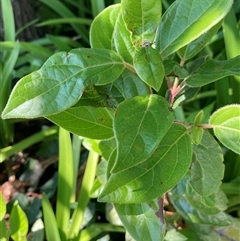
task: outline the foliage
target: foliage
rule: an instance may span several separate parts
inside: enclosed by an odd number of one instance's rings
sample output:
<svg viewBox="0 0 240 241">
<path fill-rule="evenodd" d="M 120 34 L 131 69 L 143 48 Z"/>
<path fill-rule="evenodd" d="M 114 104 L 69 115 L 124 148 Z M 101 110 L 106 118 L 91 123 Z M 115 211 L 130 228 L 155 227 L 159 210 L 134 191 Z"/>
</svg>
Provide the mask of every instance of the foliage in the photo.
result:
<svg viewBox="0 0 240 241">
<path fill-rule="evenodd" d="M 105 9 L 93 20 L 90 31 L 90 40 L 91 48 L 81 48 L 59 52 L 48 58 L 41 68 L 25 76 L 16 84 L 2 113 L 2 119 L 44 117 L 61 127 L 59 141 L 60 150 L 57 207 L 55 216 L 47 197 L 43 194 L 43 210 L 46 233 L 48 240 L 89 240 L 93 237 L 87 237 L 88 230 L 93 230 L 91 225 L 79 233 L 83 215 L 90 198 L 98 198 L 99 202 L 113 203 L 114 208 L 132 240 L 191 240 L 191 236 L 198 240 L 220 240 L 221 238 L 237 240 L 239 221 L 231 218 L 227 213 L 227 195 L 230 200 L 240 194 L 235 190 L 227 194 L 227 188 L 220 189 L 223 179 L 233 185 L 227 177 L 228 169 L 224 172 L 224 153 L 231 153 L 239 167 L 240 125 L 240 106 L 236 97 L 239 90 L 240 68 L 239 70 L 240 53 L 234 54 L 227 48 L 227 58 L 217 59 L 216 55 L 210 60 L 204 54 L 211 40 L 222 26 L 226 29 L 228 18 L 232 13 L 232 1 L 226 0 L 222 1 L 212 0 L 205 2 L 193 0 L 177 0 L 166 8 L 163 15 L 161 1 L 152 0 L 144 1 L 122 0 L 120 4 L 112 5 Z M 91 141 L 96 147 L 98 154 L 91 148 L 76 209 L 71 217 L 69 205 L 77 200 L 72 195 L 76 191 L 73 155 L 69 134 L 66 130 L 83 137 L 99 140 L 98 142 Z M 214 84 L 219 89 L 218 81 L 226 81 L 232 89 L 232 97 L 225 93 L 227 101 L 214 109 L 212 104 L 201 102 L 191 105 L 206 94 L 205 89 Z M 191 229 L 186 229 L 180 232 L 175 229 L 177 217 L 171 218 L 164 210 L 164 200 L 170 203 L 169 207 L 175 209 L 177 214 L 182 216 Z M 103 157 L 96 171 L 99 154 Z M 80 31 L 73 21 L 72 26 L 76 31 Z M 232 42 L 237 42 L 240 36 L 236 35 Z M 106 227 L 110 230 L 117 230 L 116 226 Z M 240 173 L 236 172 L 234 178 L 238 180 Z M 191 106 L 189 115 L 185 117 L 186 111 Z M 66 13 L 65 17 L 73 17 Z"/>
</svg>

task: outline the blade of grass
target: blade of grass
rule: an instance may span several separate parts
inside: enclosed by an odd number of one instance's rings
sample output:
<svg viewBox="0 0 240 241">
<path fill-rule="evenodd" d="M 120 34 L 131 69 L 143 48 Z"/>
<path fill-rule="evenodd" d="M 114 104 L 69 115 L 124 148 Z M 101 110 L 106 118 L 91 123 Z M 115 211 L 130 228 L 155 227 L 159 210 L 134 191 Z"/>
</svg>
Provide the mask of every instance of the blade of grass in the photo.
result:
<svg viewBox="0 0 240 241">
<path fill-rule="evenodd" d="M 39 21 L 39 19 L 37 18 L 35 19 L 34 19 L 23 26 L 16 31 L 16 38 L 17 36 L 18 35 L 23 31 L 29 27 L 33 25 Z"/>
<path fill-rule="evenodd" d="M 56 125 L 45 130 L 40 131 L 29 137 L 17 143 L 12 146 L 9 146 L 2 149 L 0 149 L 0 162 L 4 161 L 6 158 L 21 150 L 23 150 L 32 145 L 43 140 L 48 137 L 56 134 L 58 130 L 58 128 Z"/>
<path fill-rule="evenodd" d="M 27 51 L 32 53 L 35 54 L 47 57 L 50 57 L 54 52 L 46 48 L 33 43 L 23 42 L 19 42 L 20 46 L 20 51 Z M 10 50 L 14 48 L 16 43 L 11 41 L 3 41 L 5 42 L 1 42 L 1 47 L 3 51 L 6 50 Z"/>
<path fill-rule="evenodd" d="M 44 224 L 46 235 L 47 240 L 50 241 L 61 241 L 60 236 L 58 230 L 57 223 L 55 218 L 54 213 L 52 209 L 51 204 L 48 199 L 48 198 L 44 192 L 43 194 L 42 203 L 44 220 Z"/>
<path fill-rule="evenodd" d="M 57 223 L 62 241 L 67 240 L 68 226 L 69 221 L 70 217 L 70 198 L 72 193 L 73 179 L 74 175 L 73 174 L 73 165 L 72 146 L 71 142 L 70 133 L 61 127 L 59 130 L 59 153 L 58 176 L 58 190 L 57 194 L 56 217 Z"/>
<path fill-rule="evenodd" d="M 89 154 L 85 171 L 83 178 L 82 184 L 78 201 L 78 205 L 74 212 L 72 217 L 72 221 L 68 235 L 69 240 L 74 239 L 78 236 L 80 228 L 83 218 L 84 211 L 90 199 L 90 192 L 92 188 L 94 182 L 96 171 L 97 166 L 99 158 L 99 155 L 95 152 L 90 150 Z"/>
<path fill-rule="evenodd" d="M 104 0 L 91 0 L 92 12 L 93 17 L 95 18 L 100 12 L 104 10 L 105 6 Z"/>
<path fill-rule="evenodd" d="M 57 0 L 38 0 L 43 3 L 49 7 L 54 11 L 60 15 L 61 17 L 66 18 L 75 18 L 76 16 L 61 2 Z M 84 27 L 85 26 L 74 24 L 76 23 L 70 23 L 73 28 L 83 39 L 84 40 L 89 44 L 88 33 Z"/>
<path fill-rule="evenodd" d="M 0 113 L 1 113 L 6 104 L 8 98 L 11 90 L 12 78 L 12 76 L 11 76 L 19 54 L 19 43 L 15 41 L 15 45 L 12 51 L 10 51 L 10 54 L 6 55 L 5 58 L 3 69 L 0 81 L 1 88 L 0 89 L 0 94 L 1 98 L 0 105 Z M 12 140 L 13 138 L 13 126 L 8 120 L 4 120 L 0 119 L 0 133 L 2 137 L 2 141 L 4 146 L 8 145 Z"/>
<path fill-rule="evenodd" d="M 4 32 L 4 37 L 6 41 L 14 41 L 15 39 L 15 27 L 13 11 L 11 1 L 9 0 L 3 0 L 5 1 L 1 1 L 2 11 L 3 26 Z"/>
<path fill-rule="evenodd" d="M 53 19 L 42 22 L 36 25 L 38 27 L 53 25 L 65 24 L 69 24 L 73 23 L 76 24 L 80 24 L 91 25 L 92 21 L 91 19 L 85 18 L 61 18 L 59 19 Z"/>
<path fill-rule="evenodd" d="M 74 203 L 76 200 L 76 196 L 75 198 L 77 183 L 77 178 L 79 166 L 81 152 L 81 148 L 82 138 L 74 134 L 73 135 L 72 145 L 73 159 L 73 176 L 74 174 L 73 180 L 74 182 L 72 188 L 72 194 L 70 199 L 70 203 Z"/>
<path fill-rule="evenodd" d="M 237 56 L 240 55 L 240 49 L 239 45 L 240 41 L 240 35 L 237 21 L 233 7 L 225 18 L 222 25 L 223 29 L 224 38 L 226 51 L 227 57 L 229 59 Z M 234 103 L 240 103 L 240 77 L 234 76 L 233 77 L 229 77 L 230 81 L 230 84 L 233 92 L 232 94 L 232 98 Z"/>
</svg>

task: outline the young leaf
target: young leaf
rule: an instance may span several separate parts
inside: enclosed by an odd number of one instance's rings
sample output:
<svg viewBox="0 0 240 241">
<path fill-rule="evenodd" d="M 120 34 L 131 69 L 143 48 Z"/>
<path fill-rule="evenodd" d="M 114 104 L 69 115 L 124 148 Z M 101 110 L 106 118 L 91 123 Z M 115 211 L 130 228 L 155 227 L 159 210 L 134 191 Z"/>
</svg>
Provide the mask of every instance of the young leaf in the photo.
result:
<svg viewBox="0 0 240 241">
<path fill-rule="evenodd" d="M 60 113 L 45 117 L 54 123 L 77 135 L 93 139 L 107 139 L 113 137 L 112 118 L 113 120 L 112 114 L 110 110 L 104 107 L 80 106 L 76 105 Z"/>
<path fill-rule="evenodd" d="M 156 149 L 153 154 L 147 157 L 141 162 L 136 162 L 135 166 L 132 166 L 131 163 L 120 172 L 111 174 L 105 187 L 99 198 L 100 201 L 104 201 L 116 203 L 142 203 L 159 197 L 176 185 L 186 173 L 189 168 L 191 162 L 192 154 L 191 142 L 186 130 L 185 126 L 173 124 Z"/>
<path fill-rule="evenodd" d="M 194 157 L 194 161 L 191 167 L 191 185 L 199 194 L 204 196 L 208 196 L 215 192 L 219 187 L 223 178 L 224 173 L 223 156 L 221 148 L 212 136 L 208 131 L 204 131 L 203 136 L 199 145 L 193 147 Z"/>
<path fill-rule="evenodd" d="M 213 125 L 213 130 L 215 135 L 223 145 L 240 155 L 240 105 L 236 104 L 234 105 L 229 105 L 217 110 L 217 111 L 213 113 L 209 120 L 209 124 Z"/>
<path fill-rule="evenodd" d="M 134 66 L 137 73 L 142 80 L 147 84 L 152 87 L 157 91 L 159 91 L 160 87 L 161 87 L 164 76 L 165 75 L 164 68 L 161 58 L 157 50 L 150 47 L 144 47 L 139 50 L 134 57 Z"/>
<path fill-rule="evenodd" d="M 144 0 L 122 0 L 121 2 L 123 18 L 130 33 L 131 31 L 133 44 L 138 47 L 146 43 L 154 41 L 156 31 L 160 21 L 162 9 L 161 1 L 151 0 L 146 1 Z"/>
<path fill-rule="evenodd" d="M 116 111 L 114 121 L 114 130 L 117 143 L 117 160 L 111 172 L 114 173 L 127 169 L 140 163 L 150 156 L 156 148 L 161 140 L 172 124 L 174 119 L 173 113 L 168 108 L 169 106 L 167 101 L 163 97 L 156 95 L 150 95 L 148 96 L 138 96 L 128 100 L 126 100 L 119 105 Z"/>
<path fill-rule="evenodd" d="M 116 4 L 118 5 L 112 5 L 105 9 L 93 20 L 90 31 L 90 39 L 91 47 L 94 48 L 98 48 L 113 49 L 113 44 L 112 39 L 116 21 L 120 13 L 120 8 L 121 8 L 120 4 Z"/>
<path fill-rule="evenodd" d="M 103 85 L 113 82 L 122 73 L 124 66 L 122 58 L 116 53 L 110 50 L 102 49 L 75 49 L 67 53 L 61 52 L 55 54 L 48 59 L 42 67 L 41 69 L 26 76 L 19 81 L 12 92 L 9 100 L 1 116 L 6 119 L 15 117 L 20 118 L 35 118 L 35 117 L 52 115 L 63 111 L 74 105 L 80 98 L 85 88 L 90 85 Z"/>
<path fill-rule="evenodd" d="M 192 141 L 195 145 L 199 145 L 202 139 L 203 133 L 203 128 L 194 126 L 191 128 L 191 137 Z"/>
<path fill-rule="evenodd" d="M 185 81 L 186 81 L 187 85 L 194 87 L 200 87 L 208 84 L 224 77 L 229 76 L 235 75 L 236 76 L 240 76 L 240 70 L 239 66 L 240 60 L 240 55 L 236 57 L 231 59 L 222 61 L 218 60 L 210 60 L 206 62 L 199 68 L 189 76 L 187 77 Z"/>
<path fill-rule="evenodd" d="M 202 1 L 194 0 L 187 0 L 181 1 L 177 0 L 167 10 L 164 14 L 160 25 L 157 34 L 156 47 L 160 52 L 163 58 L 173 53 L 191 42 L 196 39 L 215 25 L 224 18 L 225 15 L 227 14 L 233 3 L 233 1 L 229 0 L 221 0 L 223 1 L 215 0 Z"/>
<path fill-rule="evenodd" d="M 166 224 L 164 222 L 160 222 L 160 218 L 156 215 L 155 211 L 150 207 L 148 203 L 143 203 L 139 204 L 116 204 L 114 205 L 119 217 L 124 225 L 124 226 L 132 237 L 136 240 L 155 240 L 162 241 L 164 237 L 165 233 Z"/>
<path fill-rule="evenodd" d="M 16 201 L 13 206 L 10 216 L 10 218 L 9 223 L 10 221 L 11 238 L 15 241 L 23 241 L 27 240 L 26 237 L 26 236 L 28 232 L 28 220 L 25 213 L 24 212 L 18 204 L 17 201 Z"/>
</svg>

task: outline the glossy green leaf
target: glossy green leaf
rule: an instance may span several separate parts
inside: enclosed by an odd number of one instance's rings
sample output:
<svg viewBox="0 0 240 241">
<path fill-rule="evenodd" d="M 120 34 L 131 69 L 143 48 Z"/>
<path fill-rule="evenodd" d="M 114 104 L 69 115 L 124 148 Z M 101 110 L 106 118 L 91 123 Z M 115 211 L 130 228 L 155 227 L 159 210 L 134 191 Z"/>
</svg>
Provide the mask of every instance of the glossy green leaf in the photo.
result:
<svg viewBox="0 0 240 241">
<path fill-rule="evenodd" d="M 150 47 L 142 47 L 136 54 L 134 58 L 134 67 L 137 73 L 142 80 L 157 91 L 159 91 L 162 84 L 165 73 L 163 64 L 160 56 L 157 50 Z"/>
<path fill-rule="evenodd" d="M 112 153 L 116 148 L 116 142 L 115 138 L 110 138 L 112 139 L 103 140 L 99 142 L 99 147 L 102 153 L 102 155 L 105 160 L 109 160 L 110 157 Z"/>
<path fill-rule="evenodd" d="M 91 47 L 94 48 L 98 48 L 113 49 L 113 41 L 112 39 L 116 21 L 119 15 L 121 10 L 121 6 L 119 4 L 117 5 L 112 5 L 105 9 L 97 16 L 95 18 L 92 23 L 90 31 L 90 39 Z"/>
<path fill-rule="evenodd" d="M 160 218 L 156 215 L 156 211 L 150 207 L 148 203 L 142 203 L 140 204 L 116 204 L 114 205 L 119 217 L 121 220 L 124 226 L 132 237 L 137 241 L 146 240 L 155 240 L 162 241 L 164 237 L 165 233 L 166 225 L 163 219 L 161 223 Z"/>
<path fill-rule="evenodd" d="M 182 48 L 177 52 L 184 61 L 190 59 L 199 53 L 204 47 L 211 39 L 217 32 L 221 26 L 222 22 L 221 20 L 219 23 L 214 26 L 209 30 L 194 41 L 192 42 L 188 45 Z"/>
<path fill-rule="evenodd" d="M 115 112 L 114 125 L 113 123 L 115 135 L 117 142 L 117 159 L 111 173 L 119 172 L 130 168 L 146 160 L 153 153 L 157 146 L 172 124 L 174 119 L 174 115 L 169 109 L 168 102 L 163 97 L 156 95 L 149 95 L 147 96 L 139 96 L 126 100 L 119 105 Z"/>
<path fill-rule="evenodd" d="M 224 172 L 223 155 L 221 147 L 217 143 L 214 138 L 208 131 L 204 131 L 203 136 L 199 145 L 194 146 L 193 150 L 194 154 L 194 161 L 191 166 L 191 184 L 194 189 L 201 195 L 205 196 L 209 196 L 217 190 L 221 184 L 221 180 L 223 179 Z"/>
<path fill-rule="evenodd" d="M 122 0 L 121 2 L 123 18 L 129 31 L 131 32 L 133 44 L 138 47 L 146 43 L 154 41 L 156 31 L 160 21 L 162 9 L 161 1 L 151 0 L 146 1 L 144 0 Z"/>
<path fill-rule="evenodd" d="M 185 81 L 186 81 L 187 85 L 194 87 L 200 87 L 208 84 L 224 77 L 229 76 L 235 75 L 236 76 L 240 76 L 240 70 L 239 66 L 240 60 L 240 56 L 237 56 L 237 57 L 227 60 L 222 61 L 213 59 L 206 62 L 199 68 L 188 77 L 187 77 Z"/>
<path fill-rule="evenodd" d="M 173 124 L 167 133 L 163 138 L 154 153 L 142 161 L 135 164 L 135 166 L 127 167 L 120 172 L 111 174 L 105 187 L 99 198 L 100 201 L 104 201 L 116 203 L 142 203 L 159 197 L 176 185 L 186 173 L 189 168 L 191 162 L 192 154 L 191 142 L 186 130 L 185 126 Z"/>
<path fill-rule="evenodd" d="M 221 226 L 225 226 L 230 224 L 231 223 L 227 214 L 223 212 L 218 212 L 220 213 L 209 215 L 211 214 L 206 214 L 196 209 L 191 205 L 190 205 L 185 196 L 186 190 L 186 178 L 185 176 L 171 192 L 170 199 L 174 207 L 181 216 L 187 221 L 191 223 L 198 224 L 212 225 Z"/>
<path fill-rule="evenodd" d="M 9 223 L 10 221 L 11 238 L 15 241 L 23 241 L 27 240 L 26 237 L 26 236 L 28 232 L 28 220 L 26 216 L 26 215 L 22 209 L 18 204 L 17 201 L 16 201 L 13 206 L 12 210 L 11 211 L 10 218 Z"/>
<path fill-rule="evenodd" d="M 229 0 L 206 0 L 202 1 L 194 0 L 186 0 L 182 1 L 178 0 L 173 3 L 167 10 L 164 14 L 161 21 L 157 34 L 156 47 L 160 52 L 163 58 L 173 53 L 196 39 L 215 25 L 224 18 L 227 13 L 231 7 L 233 1 Z"/>
<path fill-rule="evenodd" d="M 4 217 L 6 213 L 6 204 L 2 194 L 2 192 L 0 192 L 0 221 L 3 220 Z"/>
<path fill-rule="evenodd" d="M 209 120 L 209 124 L 213 125 L 213 130 L 215 135 L 221 143 L 230 149 L 240 155 L 240 105 L 236 104 L 234 105 L 229 105 L 217 110 L 217 111 L 212 114 Z"/>
<path fill-rule="evenodd" d="M 48 198 L 44 192 L 43 194 L 42 204 L 43 210 L 44 223 L 45 227 L 46 237 L 48 241 L 61 241 L 58 229 L 57 224 L 54 213 L 52 209 L 51 204 L 48 199 Z"/>
<path fill-rule="evenodd" d="M 125 99 L 129 99 L 134 97 L 136 96 L 140 96 L 149 95 L 151 92 L 150 87 L 142 81 L 141 80 L 138 75 L 137 75 L 133 73 L 127 69 L 126 68 L 116 81 L 113 82 L 110 94 L 119 103 L 125 100 Z"/>
<path fill-rule="evenodd" d="M 74 105 L 80 98 L 85 88 L 90 85 L 103 85 L 113 82 L 122 72 L 124 68 L 122 58 L 116 53 L 110 50 L 102 49 L 83 49 L 74 49 L 68 53 L 64 52 L 56 53 L 47 60 L 40 70 L 26 76 L 19 81 L 12 92 L 9 100 L 2 115 L 3 119 L 16 117 L 29 118 L 52 115 L 65 110 Z"/>
<path fill-rule="evenodd" d="M 115 28 L 113 34 L 113 38 L 114 48 L 122 57 L 125 61 L 131 64 L 133 63 L 133 58 L 135 51 L 135 49 L 131 39 L 131 33 L 127 30 L 124 20 L 123 22 L 123 17 L 120 13 L 116 22 Z"/>
<path fill-rule="evenodd" d="M 75 134 L 81 136 L 93 139 L 107 139 L 112 137 L 113 135 L 112 121 L 113 117 L 110 109 L 103 107 L 84 106 L 80 106 L 76 105 L 62 112 L 55 115 L 47 116 L 46 118 L 58 125 Z"/>
</svg>

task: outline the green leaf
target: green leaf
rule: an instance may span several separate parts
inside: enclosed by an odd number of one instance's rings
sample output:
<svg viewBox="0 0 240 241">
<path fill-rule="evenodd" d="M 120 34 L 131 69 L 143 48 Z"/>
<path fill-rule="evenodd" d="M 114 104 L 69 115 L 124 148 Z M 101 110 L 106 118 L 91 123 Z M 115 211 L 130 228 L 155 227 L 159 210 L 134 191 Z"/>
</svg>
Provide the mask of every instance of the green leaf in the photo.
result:
<svg viewBox="0 0 240 241">
<path fill-rule="evenodd" d="M 199 145 L 202 139 L 203 133 L 203 131 L 204 133 L 203 128 L 194 126 L 191 128 L 191 137 L 192 141 L 195 145 Z"/>
<path fill-rule="evenodd" d="M 175 1 L 167 10 L 164 14 L 161 21 L 157 34 L 156 47 L 160 52 L 163 58 L 173 53 L 196 39 L 215 25 L 224 18 L 227 13 L 231 7 L 233 1 L 229 0 L 207 0 L 203 1 L 193 0 L 186 0 L 182 1 Z"/>
<path fill-rule="evenodd" d="M 120 4 L 115 4 L 117 5 L 112 5 L 103 10 L 93 21 L 91 26 L 90 33 L 90 39 L 91 47 L 94 48 L 98 48 L 113 49 L 113 44 L 112 39 L 116 21 L 120 13 Z"/>
<path fill-rule="evenodd" d="M 140 96 L 149 95 L 151 92 L 150 87 L 142 81 L 141 80 L 137 74 L 132 73 L 130 70 L 126 69 L 123 72 L 116 81 L 114 81 L 112 85 L 111 92 L 108 94 L 111 95 L 119 103 L 125 100 L 126 99 L 130 99 L 136 96 Z"/>
<path fill-rule="evenodd" d="M 239 103 L 234 105 L 229 105 L 217 110 L 217 111 L 213 113 L 209 120 L 209 124 L 213 125 L 213 130 L 215 135 L 221 143 L 230 149 L 238 154 L 240 154 L 240 147 L 239 149 L 240 143 L 240 107 Z"/>
<path fill-rule="evenodd" d="M 6 213 L 6 204 L 2 194 L 2 192 L 0 192 L 0 220 L 3 220 Z"/>
<path fill-rule="evenodd" d="M 6 222 L 4 218 L 3 220 L 0 220 L 0 232 L 1 230 L 0 235 L 0 240 L 3 241 L 8 241 L 9 239 L 9 231 L 6 226 Z"/>
<path fill-rule="evenodd" d="M 147 84 L 152 87 L 157 91 L 159 91 L 162 84 L 165 73 L 164 71 L 164 67 L 160 56 L 157 50 L 150 47 L 142 47 L 136 54 L 134 58 L 134 67 L 137 73 L 142 80 Z"/>
<path fill-rule="evenodd" d="M 150 207 L 148 203 L 143 203 L 139 204 L 116 204 L 114 205 L 119 217 L 121 220 L 124 226 L 132 237 L 136 240 L 155 240 L 162 241 L 164 237 L 165 233 L 166 225 L 164 222 L 160 222 L 160 218 L 156 215 L 155 211 Z"/>
<path fill-rule="evenodd" d="M 185 196 L 186 190 L 186 183 L 187 185 L 186 178 L 185 176 L 171 192 L 170 199 L 174 207 L 181 216 L 187 221 L 191 223 L 198 224 L 212 225 L 221 226 L 225 226 L 230 224 L 229 216 L 225 213 L 224 212 L 220 212 L 216 214 L 209 215 L 204 213 L 199 210 L 195 209 L 192 205 L 190 205 Z"/>
<path fill-rule="evenodd" d="M 219 23 L 214 26 L 209 30 L 194 41 L 192 42 L 188 45 L 182 48 L 178 51 L 178 53 L 183 60 L 185 61 L 192 58 L 193 57 L 198 54 L 211 39 L 217 32 L 221 26 L 222 25 L 222 21 L 219 22 Z"/>
<path fill-rule="evenodd" d="M 75 134 L 81 136 L 93 139 L 107 139 L 113 136 L 112 120 L 113 118 L 110 109 L 103 107 L 84 106 L 80 106 L 76 105 L 62 112 L 55 115 L 45 117 L 54 123 Z"/>
<path fill-rule="evenodd" d="M 2 114 L 3 119 L 16 117 L 19 118 L 31 118 L 56 114 L 65 110 L 74 105 L 80 98 L 85 88 L 90 85 L 103 85 L 113 82 L 122 73 L 124 66 L 122 58 L 116 53 L 110 50 L 100 49 L 74 49 L 68 53 L 64 52 L 56 53 L 47 60 L 40 70 L 26 76 L 19 81 L 12 92 L 6 107 Z"/>
<path fill-rule="evenodd" d="M 27 240 L 26 237 L 26 236 L 28 232 L 28 220 L 25 213 L 23 211 L 16 201 L 13 206 L 13 207 L 11 211 L 10 218 L 9 223 L 10 221 L 11 238 L 15 241 L 23 241 Z"/>
<path fill-rule="evenodd" d="M 221 148 L 212 136 L 208 131 L 204 131 L 203 136 L 199 145 L 193 147 L 194 154 L 194 161 L 191 167 L 191 184 L 194 189 L 201 195 L 205 196 L 209 196 L 217 190 L 221 184 L 221 180 L 223 179 L 224 171 L 223 156 Z"/>
<path fill-rule="evenodd" d="M 48 241 L 61 241 L 59 234 L 59 233 L 56 220 L 52 209 L 51 204 L 48 199 L 48 198 L 44 192 L 43 194 L 42 204 L 43 210 L 43 214 L 45 227 L 46 237 Z"/>
<path fill-rule="evenodd" d="M 126 100 L 119 105 L 115 113 L 114 124 L 113 124 L 115 135 L 117 142 L 117 160 L 111 172 L 114 173 L 122 171 L 138 164 L 145 160 L 153 153 L 157 146 L 172 124 L 174 119 L 174 115 L 169 109 L 169 104 L 163 97 L 156 95 L 149 95 L 147 96 L 138 96 L 128 100 Z"/>
<path fill-rule="evenodd" d="M 192 154 L 191 142 L 186 130 L 185 126 L 173 124 L 156 149 L 153 154 L 145 158 L 145 160 L 138 162 L 133 166 L 129 167 L 125 165 L 125 169 L 120 172 L 111 174 L 105 187 L 99 198 L 100 201 L 103 201 L 117 203 L 142 203 L 159 197 L 176 185 L 186 173 L 189 168 L 191 162 Z"/>
<path fill-rule="evenodd" d="M 123 20 L 123 17 L 120 13 L 117 19 L 113 34 L 113 38 L 114 48 L 122 57 L 125 61 L 131 64 L 133 63 L 133 58 L 135 51 L 135 49 L 132 43 L 131 37 L 131 33 L 127 30 L 125 23 Z"/>
<path fill-rule="evenodd" d="M 204 117 L 204 112 L 202 109 L 196 116 L 194 120 L 194 125 L 195 127 L 202 123 L 202 121 Z"/>
<path fill-rule="evenodd" d="M 139 47 L 147 42 L 153 42 L 158 25 L 159 25 L 162 11 L 161 1 L 151 0 L 146 1 L 144 0 L 122 0 L 121 2 L 123 18 L 129 31 L 131 32 L 133 44 L 138 47 Z"/>
<path fill-rule="evenodd" d="M 164 238 L 165 241 L 185 241 L 189 239 L 183 235 L 175 229 L 170 229 L 172 230 L 167 231 L 166 236 Z"/>
<path fill-rule="evenodd" d="M 211 215 L 216 214 L 227 209 L 227 206 L 228 200 L 226 196 L 221 189 L 217 189 L 213 194 L 207 197 L 202 196 L 197 193 L 188 182 L 186 185 L 186 190 L 185 195 L 187 202 L 191 205 L 197 210 L 198 210 L 207 215 Z"/>
<path fill-rule="evenodd" d="M 220 60 L 210 60 L 206 62 L 199 68 L 189 76 L 185 80 L 187 85 L 194 87 L 200 87 L 208 84 L 224 77 L 229 76 L 240 76 L 240 70 L 239 66 L 240 60 L 240 55 L 236 57 L 231 59 L 222 61 Z"/>
</svg>

